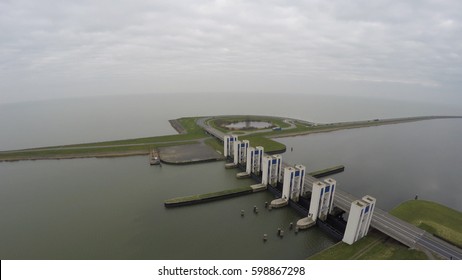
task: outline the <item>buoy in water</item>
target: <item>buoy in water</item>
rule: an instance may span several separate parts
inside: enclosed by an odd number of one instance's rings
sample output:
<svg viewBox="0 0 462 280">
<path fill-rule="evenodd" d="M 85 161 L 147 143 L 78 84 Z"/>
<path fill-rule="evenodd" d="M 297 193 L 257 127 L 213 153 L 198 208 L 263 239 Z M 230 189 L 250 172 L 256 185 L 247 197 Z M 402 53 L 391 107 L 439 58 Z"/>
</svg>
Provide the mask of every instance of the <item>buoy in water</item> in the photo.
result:
<svg viewBox="0 0 462 280">
<path fill-rule="evenodd" d="M 244 210 L 241 210 L 241 216 L 244 216 Z"/>
<path fill-rule="evenodd" d="M 266 200 L 265 204 L 265 208 L 268 208 L 268 202 Z"/>
<path fill-rule="evenodd" d="M 263 241 L 266 242 L 267 240 L 267 234 L 264 234 L 263 237 Z"/>
<path fill-rule="evenodd" d="M 284 231 L 282 229 L 280 232 L 280 237 L 282 238 L 284 235 Z"/>
</svg>

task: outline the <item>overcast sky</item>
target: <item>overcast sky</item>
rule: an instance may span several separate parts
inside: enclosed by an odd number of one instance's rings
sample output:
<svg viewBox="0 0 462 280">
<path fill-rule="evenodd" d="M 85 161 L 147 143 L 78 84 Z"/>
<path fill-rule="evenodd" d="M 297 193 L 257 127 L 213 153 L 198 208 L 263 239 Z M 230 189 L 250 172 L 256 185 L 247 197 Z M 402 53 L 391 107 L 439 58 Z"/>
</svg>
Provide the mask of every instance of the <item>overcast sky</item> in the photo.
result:
<svg viewBox="0 0 462 280">
<path fill-rule="evenodd" d="M 462 1 L 387 1 L 383 0 L 349 1 L 314 1 L 276 0 L 246 1 L 167 0 L 163 1 L 143 0 L 83 0 L 0 0 L 0 103 L 40 99 L 100 95 L 162 93 L 231 92 L 258 92 L 380 96 L 414 99 L 448 98 L 462 94 L 459 89 L 462 84 Z"/>
</svg>

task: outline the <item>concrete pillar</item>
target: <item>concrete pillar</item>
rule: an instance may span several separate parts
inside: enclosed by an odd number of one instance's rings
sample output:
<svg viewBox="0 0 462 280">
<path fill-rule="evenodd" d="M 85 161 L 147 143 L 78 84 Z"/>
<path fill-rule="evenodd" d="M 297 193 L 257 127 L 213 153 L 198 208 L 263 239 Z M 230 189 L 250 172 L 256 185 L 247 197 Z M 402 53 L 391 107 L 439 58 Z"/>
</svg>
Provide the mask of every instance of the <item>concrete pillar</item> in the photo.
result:
<svg viewBox="0 0 462 280">
<path fill-rule="evenodd" d="M 360 200 L 353 201 L 350 208 L 348 220 L 347 225 L 343 239 L 344 242 L 350 245 L 354 243 L 358 240 L 367 235 L 372 217 L 375 207 L 376 199 L 370 196 L 365 196 Z"/>
</svg>

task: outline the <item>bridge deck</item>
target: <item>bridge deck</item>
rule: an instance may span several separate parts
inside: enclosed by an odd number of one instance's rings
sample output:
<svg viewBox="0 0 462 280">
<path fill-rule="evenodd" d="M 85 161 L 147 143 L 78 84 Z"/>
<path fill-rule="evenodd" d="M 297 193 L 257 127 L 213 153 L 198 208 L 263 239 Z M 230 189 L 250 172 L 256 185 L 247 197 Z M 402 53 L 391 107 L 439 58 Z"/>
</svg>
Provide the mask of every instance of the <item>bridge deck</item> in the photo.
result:
<svg viewBox="0 0 462 280">
<path fill-rule="evenodd" d="M 462 259 L 462 251 L 461 249 L 446 242 L 409 223 L 406 222 L 391 215 L 376 206 L 372 219 L 371 226 L 387 235 L 411 248 L 419 248 L 427 250 L 449 259 Z M 337 187 L 334 199 L 334 205 L 347 212 L 349 212 L 352 201 L 359 199 L 348 192 L 343 191 Z M 226 134 L 206 124 L 207 118 L 200 118 L 197 122 L 206 132 L 222 141 Z M 310 192 L 312 189 L 313 182 L 319 180 L 309 175 L 305 175 L 305 186 Z M 284 167 L 293 166 L 283 161 L 282 166 Z"/>
</svg>

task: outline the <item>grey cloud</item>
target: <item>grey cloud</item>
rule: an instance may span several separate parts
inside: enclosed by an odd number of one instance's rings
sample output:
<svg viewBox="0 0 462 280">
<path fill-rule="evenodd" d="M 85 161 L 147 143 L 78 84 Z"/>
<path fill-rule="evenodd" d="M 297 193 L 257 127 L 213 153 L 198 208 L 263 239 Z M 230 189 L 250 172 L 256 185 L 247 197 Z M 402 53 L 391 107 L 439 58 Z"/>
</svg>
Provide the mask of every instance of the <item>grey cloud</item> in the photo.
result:
<svg viewBox="0 0 462 280">
<path fill-rule="evenodd" d="M 302 92 L 308 91 L 312 82 L 325 83 L 326 93 L 341 94 L 342 80 L 356 84 L 358 89 L 367 82 L 389 84 L 415 85 L 415 93 L 420 88 L 437 88 L 441 91 L 453 91 L 459 85 L 462 74 L 462 18 L 458 11 L 462 10 L 460 1 L 252 1 L 173 1 L 88 1 L 17 0 L 0 2 L 0 102 L 49 97 L 140 92 L 219 91 L 284 91 L 287 85 L 297 84 L 296 90 Z M 329 84 L 339 83 L 337 88 Z"/>
</svg>

